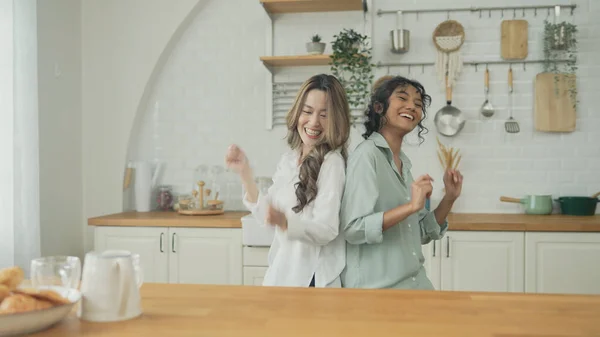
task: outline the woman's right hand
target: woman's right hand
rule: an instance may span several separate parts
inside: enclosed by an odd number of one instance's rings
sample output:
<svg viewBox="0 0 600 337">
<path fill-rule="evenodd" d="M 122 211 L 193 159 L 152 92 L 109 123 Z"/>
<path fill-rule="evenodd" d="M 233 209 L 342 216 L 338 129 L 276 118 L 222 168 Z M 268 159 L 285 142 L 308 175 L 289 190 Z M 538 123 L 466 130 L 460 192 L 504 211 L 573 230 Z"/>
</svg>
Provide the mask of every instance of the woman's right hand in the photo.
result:
<svg viewBox="0 0 600 337">
<path fill-rule="evenodd" d="M 424 208 L 425 204 L 425 200 L 431 196 L 433 187 L 432 184 L 433 180 L 430 176 L 426 174 L 421 176 L 411 184 L 411 203 L 415 212 L 417 212 Z"/>
<path fill-rule="evenodd" d="M 229 146 L 225 158 L 225 162 L 227 167 L 235 172 L 240 175 L 244 173 L 249 171 L 249 163 L 247 158 L 245 154 L 236 144 Z"/>
</svg>

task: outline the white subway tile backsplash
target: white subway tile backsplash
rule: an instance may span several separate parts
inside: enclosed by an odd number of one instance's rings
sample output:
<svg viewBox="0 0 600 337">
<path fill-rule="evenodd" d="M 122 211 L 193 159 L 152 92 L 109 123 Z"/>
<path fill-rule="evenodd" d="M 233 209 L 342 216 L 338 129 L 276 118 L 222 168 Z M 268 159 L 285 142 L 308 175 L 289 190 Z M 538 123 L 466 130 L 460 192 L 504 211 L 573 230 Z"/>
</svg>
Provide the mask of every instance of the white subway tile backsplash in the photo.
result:
<svg viewBox="0 0 600 337">
<path fill-rule="evenodd" d="M 514 87 L 511 110 L 521 129 L 520 134 L 505 133 L 504 124 L 509 115 L 508 65 L 488 64 L 491 79 L 489 98 L 497 112 L 490 118 L 483 118 L 479 111 L 485 99 L 483 84 L 485 65 L 465 66 L 453 91 L 453 105 L 462 110 L 468 121 L 459 136 L 448 138 L 437 134 L 433 121 L 436 112 L 446 104 L 445 93 L 432 66 L 375 68 L 375 78 L 388 73 L 399 74 L 419 80 L 433 98 L 425 124 L 429 131 L 425 143 L 419 146 L 415 133 L 407 136 L 404 149 L 413 163 L 413 176 L 429 172 L 436 180 L 436 197 L 441 197 L 442 173 L 437 157 L 436 136 L 446 145 L 460 149 L 463 156 L 460 167 L 466 179 L 461 200 L 455 205 L 454 212 L 522 212 L 520 205 L 499 202 L 499 195 L 520 197 L 526 194 L 587 195 L 600 190 L 600 116 L 596 107 L 600 104 L 600 68 L 596 61 L 600 55 L 600 26 L 594 21 L 600 8 L 595 0 L 576 0 L 577 7 L 574 17 L 567 13 L 560 17 L 579 24 L 579 57 L 577 130 L 572 133 L 544 133 L 535 131 L 533 122 L 534 82 L 536 74 L 542 71 L 541 64 L 513 64 Z M 134 139 L 139 146 L 132 156 L 165 162 L 166 169 L 160 183 L 174 186 L 177 193 L 191 193 L 197 165 L 223 165 L 223 157 L 229 144 L 237 143 L 246 151 L 258 176 L 272 176 L 281 153 L 287 149 L 285 126 L 277 126 L 271 130 L 265 129 L 266 93 L 266 79 L 270 74 L 259 61 L 260 56 L 265 55 L 267 18 L 258 1 L 230 0 L 208 2 L 173 49 L 152 90 L 140 132 Z M 447 13 L 404 14 L 404 26 L 411 31 L 411 50 L 402 56 L 389 51 L 389 31 L 396 26 L 395 15 L 372 16 L 366 28 L 362 13 L 310 13 L 274 15 L 273 48 L 275 55 L 305 54 L 305 43 L 317 32 L 327 44 L 325 53 L 330 53 L 333 36 L 344 28 L 353 28 L 361 33 L 373 29 L 373 62 L 434 62 L 437 51 L 431 42 L 431 33 L 438 24 L 447 18 Z M 465 28 L 466 42 L 460 50 L 464 60 L 500 60 L 500 28 L 502 20 L 513 18 L 513 11 L 477 13 L 450 13 L 450 18 L 461 22 Z M 543 58 L 543 27 L 547 12 L 515 11 L 515 18 L 528 20 L 529 59 Z M 370 11 L 398 9 L 453 7 L 471 7 L 472 0 L 458 0 L 451 3 L 441 0 L 427 0 L 404 3 L 393 0 L 375 0 Z M 329 66 L 275 69 L 274 82 L 303 81 L 314 73 L 329 72 Z M 349 146 L 352 150 L 361 140 L 362 124 L 353 128 Z M 477 1 L 477 6 L 498 6 L 497 1 Z M 507 0 L 502 5 L 524 5 L 524 0 Z M 533 0 L 526 5 L 547 4 L 545 0 Z M 231 193 L 242 192 L 238 185 Z"/>
</svg>

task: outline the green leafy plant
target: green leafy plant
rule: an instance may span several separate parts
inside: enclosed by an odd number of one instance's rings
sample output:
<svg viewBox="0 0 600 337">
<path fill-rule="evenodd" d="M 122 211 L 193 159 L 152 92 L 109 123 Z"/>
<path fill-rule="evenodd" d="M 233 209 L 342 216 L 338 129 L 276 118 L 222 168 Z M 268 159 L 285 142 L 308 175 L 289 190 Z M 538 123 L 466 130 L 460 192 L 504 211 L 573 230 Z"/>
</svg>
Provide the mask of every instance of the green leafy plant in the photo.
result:
<svg viewBox="0 0 600 337">
<path fill-rule="evenodd" d="M 560 80 L 557 73 L 575 74 L 577 70 L 577 36 L 578 30 L 576 25 L 567 22 L 551 23 L 546 20 L 544 30 L 544 72 L 550 72 L 555 73 L 555 84 Z M 567 84 L 571 100 L 575 109 L 578 103 L 577 96 L 576 76 L 567 76 L 569 80 Z M 555 92 L 558 94 L 558 86 L 555 85 Z M 557 62 L 557 60 L 567 60 L 564 62 Z"/>
<path fill-rule="evenodd" d="M 376 65 L 372 63 L 371 46 L 369 45 L 367 36 L 361 34 L 351 29 L 343 29 L 339 34 L 335 35 L 332 43 L 331 68 L 332 74 L 338 78 L 344 87 L 349 100 L 350 107 L 354 109 L 364 109 L 367 104 L 369 96 L 371 83 L 373 79 L 373 68 Z"/>
<path fill-rule="evenodd" d="M 321 42 L 321 38 L 318 34 L 314 34 L 316 35 L 312 36 L 311 41 L 315 43 Z"/>
</svg>

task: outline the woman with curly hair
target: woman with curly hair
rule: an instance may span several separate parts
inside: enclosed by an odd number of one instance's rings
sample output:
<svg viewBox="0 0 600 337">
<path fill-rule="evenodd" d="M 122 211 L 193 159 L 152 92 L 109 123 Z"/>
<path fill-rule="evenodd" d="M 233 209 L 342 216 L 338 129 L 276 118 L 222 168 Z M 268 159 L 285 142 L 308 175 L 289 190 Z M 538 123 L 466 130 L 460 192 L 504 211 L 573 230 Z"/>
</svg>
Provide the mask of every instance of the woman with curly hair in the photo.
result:
<svg viewBox="0 0 600 337">
<path fill-rule="evenodd" d="M 327 287 L 341 287 L 340 276 L 345 264 L 345 241 L 339 234 L 339 210 L 344 187 L 347 146 L 350 130 L 350 110 L 346 94 L 342 85 L 334 76 L 322 74 L 309 78 L 301 87 L 287 116 L 287 140 L 290 150 L 281 157 L 267 195 L 259 193 L 247 158 L 241 149 L 233 144 L 226 154 L 226 165 L 239 174 L 246 191 L 243 202 L 260 223 L 275 226 L 275 235 L 269 253 L 269 266 L 263 282 L 266 286 Z"/>
<path fill-rule="evenodd" d="M 350 288 L 387 288 L 434 289 L 423 267 L 424 259 L 420 245 L 442 238 L 448 228 L 446 218 L 461 191 L 463 177 L 458 170 L 448 170 L 444 173 L 445 195 L 434 212 L 425 209 L 425 201 L 432 193 L 432 178 L 426 174 L 414 180 L 411 173 L 411 162 L 401 149 L 404 136 L 418 128 L 418 136 L 423 143 L 422 133 L 427 131 L 422 123 L 431 100 L 421 83 L 397 76 L 381 83 L 372 96 L 366 114 L 364 141 L 358 145 L 349 157 L 340 216 L 341 228 L 347 242 L 347 265 L 342 274 L 342 286 Z"/>
</svg>

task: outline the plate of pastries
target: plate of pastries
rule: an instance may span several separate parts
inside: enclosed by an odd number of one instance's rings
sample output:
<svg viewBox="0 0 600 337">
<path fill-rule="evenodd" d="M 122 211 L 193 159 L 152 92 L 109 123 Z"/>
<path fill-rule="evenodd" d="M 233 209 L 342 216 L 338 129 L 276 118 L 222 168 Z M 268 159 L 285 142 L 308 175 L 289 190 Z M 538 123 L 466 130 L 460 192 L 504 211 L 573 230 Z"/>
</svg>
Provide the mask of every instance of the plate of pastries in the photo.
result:
<svg viewBox="0 0 600 337">
<path fill-rule="evenodd" d="M 44 330 L 59 322 L 71 312 L 74 306 L 81 298 L 80 292 L 75 289 L 58 286 L 47 286 L 31 287 L 23 285 L 24 273 L 19 266 L 0 269 L 0 337 L 32 333 Z"/>
</svg>

